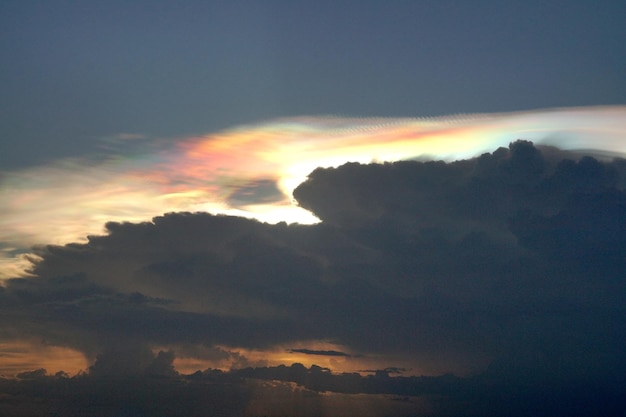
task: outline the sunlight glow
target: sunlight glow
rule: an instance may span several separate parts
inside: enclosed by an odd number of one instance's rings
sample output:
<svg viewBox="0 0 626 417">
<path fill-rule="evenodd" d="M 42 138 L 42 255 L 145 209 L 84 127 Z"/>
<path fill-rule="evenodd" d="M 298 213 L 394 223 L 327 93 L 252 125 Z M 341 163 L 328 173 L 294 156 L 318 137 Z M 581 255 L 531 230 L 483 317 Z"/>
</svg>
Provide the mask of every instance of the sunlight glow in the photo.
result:
<svg viewBox="0 0 626 417">
<path fill-rule="evenodd" d="M 0 279 L 24 275 L 24 253 L 34 244 L 62 244 L 85 240 L 87 235 L 102 234 L 104 223 L 110 221 L 148 221 L 155 216 L 174 211 L 203 211 L 249 217 L 271 223 L 283 221 L 310 224 L 320 220 L 292 202 L 292 192 L 316 167 L 335 167 L 348 162 L 366 163 L 421 158 L 452 160 L 476 156 L 519 139 L 526 139 L 567 149 L 597 149 L 623 154 L 626 147 L 626 106 L 608 107 L 574 108 L 495 114 L 463 115 L 423 119 L 404 119 L 317 117 L 304 117 L 281 119 L 232 129 L 200 137 L 185 138 L 166 144 L 139 137 L 132 141 L 120 140 L 117 147 L 107 144 L 108 154 L 53 162 L 47 165 L 0 173 Z M 131 142 L 134 151 L 125 148 Z M 143 143 L 144 152 L 136 152 Z"/>
<path fill-rule="evenodd" d="M 9 377 L 15 376 L 26 369 L 30 370 L 45 369 L 48 375 L 53 375 L 60 371 L 66 372 L 70 375 L 74 375 L 80 371 L 86 370 L 88 366 L 88 362 L 83 353 L 70 348 L 43 344 L 41 341 L 11 341 L 0 343 L 0 352 L 2 352 L 0 363 L 0 376 Z"/>
</svg>

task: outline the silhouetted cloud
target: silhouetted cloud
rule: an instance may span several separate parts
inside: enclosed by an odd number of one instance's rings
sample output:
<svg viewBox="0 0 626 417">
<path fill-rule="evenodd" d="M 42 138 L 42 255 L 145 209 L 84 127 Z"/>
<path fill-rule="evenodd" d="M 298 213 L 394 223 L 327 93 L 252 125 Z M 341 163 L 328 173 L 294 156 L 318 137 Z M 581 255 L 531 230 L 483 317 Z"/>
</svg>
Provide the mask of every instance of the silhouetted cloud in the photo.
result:
<svg viewBox="0 0 626 417">
<path fill-rule="evenodd" d="M 358 370 L 358 372 L 368 373 L 381 374 L 401 374 L 409 370 L 405 368 L 392 367 L 388 367 L 384 369 L 370 369 Z"/>
<path fill-rule="evenodd" d="M 136 376 L 140 375 L 157 376 L 176 376 L 177 374 L 173 366 L 174 357 L 174 353 L 170 351 L 166 352 L 160 350 L 155 357 L 151 350 L 146 346 L 127 346 L 129 345 L 115 349 L 109 348 L 98 355 L 95 362 L 89 369 L 89 374 L 93 376 Z"/>
<path fill-rule="evenodd" d="M 108 223 L 106 236 L 91 236 L 86 243 L 39 247 L 32 278 L 9 279 L 0 291 L 0 329 L 5 338 L 46 339 L 46 343 L 81 350 L 93 362 L 89 376 L 175 377 L 173 346 L 186 357 L 201 357 L 230 362 L 240 377 L 295 382 L 315 391 L 356 392 L 416 396 L 428 391 L 394 390 L 388 387 L 412 380 L 389 376 L 404 367 L 433 375 L 451 372 L 471 377 L 436 380 L 455 405 L 465 402 L 496 416 L 495 403 L 505 406 L 511 416 L 532 412 L 526 404 L 548 392 L 565 406 L 545 406 L 552 411 L 574 410 L 586 398 L 592 410 L 616 410 L 615 387 L 624 387 L 626 325 L 626 283 L 622 277 L 626 266 L 626 161 L 595 158 L 520 141 L 477 158 L 453 162 L 417 161 L 363 165 L 350 163 L 337 168 L 314 170 L 293 196 L 323 221 L 315 225 L 264 224 L 248 219 L 199 213 L 170 213 L 144 223 Z M 355 363 L 351 369 L 380 370 L 369 380 L 356 374 L 337 375 L 321 367 L 288 366 L 248 368 L 247 352 L 284 351 Z M 597 381 L 608 409 L 588 394 Z M 377 358 L 389 361 L 381 365 L 358 365 Z M 321 348 L 311 342 L 328 343 L 342 348 Z M 359 389 L 364 380 L 380 388 Z"/>
<path fill-rule="evenodd" d="M 553 416 L 585 415 L 620 415 L 624 410 L 622 396 L 623 378 L 590 381 L 586 382 L 564 380 L 557 384 L 539 379 L 505 379 L 489 370 L 482 374 L 462 378 L 448 374 L 436 376 L 391 376 L 396 369 L 380 370 L 373 375 L 363 376 L 357 373 L 332 373 L 328 369 L 313 365 L 308 368 L 298 363 L 288 366 L 248 368 L 227 371 L 209 369 L 189 375 L 106 375 L 84 374 L 69 378 L 65 375 L 47 375 L 43 369 L 30 372 L 17 379 L 0 379 L 0 391 L 4 394 L 0 403 L 0 413 L 16 416 L 52 413 L 71 415 L 98 416 L 113 412 L 124 415 L 146 415 L 174 416 L 191 415 L 282 415 L 311 416 L 320 414 L 353 416 L 368 415 L 375 416 L 384 415 L 403 416 L 418 415 L 479 416 L 524 416 L 534 413 Z M 44 392 L 46 396 L 45 402 L 38 397 Z M 364 415 L 362 407 L 369 407 Z"/>
<path fill-rule="evenodd" d="M 232 186 L 233 191 L 226 200 L 228 204 L 234 207 L 241 206 L 248 204 L 266 204 L 283 201 L 285 197 L 283 193 L 277 185 L 276 180 L 268 179 L 259 179 L 261 180 L 250 181 L 240 186 Z"/>
<path fill-rule="evenodd" d="M 19 379 L 39 379 L 44 377 L 48 374 L 47 373 L 46 369 L 42 368 L 34 370 L 22 372 L 17 374 L 16 377 Z"/>
<path fill-rule="evenodd" d="M 322 350 L 300 349 L 288 349 L 288 352 L 293 353 L 302 353 L 310 355 L 331 356 L 339 356 L 350 357 L 350 355 L 344 352 L 337 351 L 331 350 Z"/>
</svg>

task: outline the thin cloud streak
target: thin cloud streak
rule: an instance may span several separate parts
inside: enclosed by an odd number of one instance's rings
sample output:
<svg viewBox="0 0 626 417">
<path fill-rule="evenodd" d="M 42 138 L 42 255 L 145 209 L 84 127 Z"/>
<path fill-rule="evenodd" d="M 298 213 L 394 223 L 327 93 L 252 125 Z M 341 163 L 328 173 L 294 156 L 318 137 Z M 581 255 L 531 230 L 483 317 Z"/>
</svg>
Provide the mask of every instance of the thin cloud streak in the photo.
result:
<svg viewBox="0 0 626 417">
<path fill-rule="evenodd" d="M 144 221 L 162 213 L 178 211 L 202 211 L 251 217 L 270 223 L 285 222 L 314 223 L 319 219 L 292 202 L 291 192 L 317 167 L 335 167 L 347 162 L 394 161 L 422 157 L 451 160 L 475 156 L 521 138 L 566 149 L 597 149 L 617 153 L 623 153 L 626 128 L 626 106 L 574 108 L 511 113 L 462 115 L 425 119 L 310 117 L 291 118 L 244 126 L 205 136 L 180 139 L 172 145 L 156 145 L 137 135 L 133 135 L 132 153 L 124 148 L 126 139 L 97 160 L 90 158 L 64 160 L 42 166 L 0 173 L 0 279 L 25 274 L 24 266 L 28 264 L 25 254 L 31 246 L 39 244 L 62 244 L 75 241 L 84 242 L 87 235 L 102 234 L 107 221 Z M 142 142 L 147 151 L 139 151 Z"/>
</svg>

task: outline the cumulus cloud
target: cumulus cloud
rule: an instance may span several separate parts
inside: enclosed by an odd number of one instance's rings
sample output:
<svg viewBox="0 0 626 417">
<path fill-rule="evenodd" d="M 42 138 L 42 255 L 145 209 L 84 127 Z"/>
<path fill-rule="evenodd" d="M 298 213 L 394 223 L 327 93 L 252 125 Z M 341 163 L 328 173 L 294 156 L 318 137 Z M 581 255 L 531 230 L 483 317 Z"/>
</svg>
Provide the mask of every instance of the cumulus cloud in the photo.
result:
<svg viewBox="0 0 626 417">
<path fill-rule="evenodd" d="M 173 366 L 175 354 L 171 351 L 159 351 L 156 357 L 153 353 L 147 346 L 127 346 L 115 348 L 110 348 L 98 354 L 94 364 L 88 368 L 89 374 L 96 377 L 105 376 L 136 376 L 140 375 L 155 376 L 166 376 L 170 377 L 178 375 Z"/>
<path fill-rule="evenodd" d="M 44 337 L 47 342 L 83 351 L 93 362 L 90 374 L 175 375 L 173 346 L 189 358 L 196 349 L 220 363 L 230 360 L 232 369 L 246 366 L 245 352 L 257 351 L 298 353 L 343 360 L 344 369 L 413 369 L 415 373 L 481 375 L 480 387 L 509 380 L 530 386 L 585 387 L 600 379 L 619 383 L 626 367 L 622 354 L 626 337 L 624 322 L 626 251 L 626 165 L 622 159 L 596 158 L 519 141 L 476 158 L 452 162 L 413 161 L 379 164 L 347 164 L 339 167 L 315 170 L 293 193 L 299 204 L 323 220 L 315 225 L 266 224 L 248 219 L 199 213 L 170 213 L 143 223 L 107 223 L 105 236 L 91 236 L 86 243 L 39 247 L 31 278 L 11 279 L 0 291 L 0 331 L 7 337 Z M 308 348 L 324 342 L 343 348 Z"/>
<path fill-rule="evenodd" d="M 314 223 L 318 219 L 291 202 L 292 191 L 317 167 L 336 167 L 348 162 L 395 161 L 418 157 L 449 160 L 472 157 L 521 138 L 571 149 L 587 148 L 602 149 L 605 155 L 624 154 L 623 133 L 626 128 L 626 106 L 608 106 L 583 108 L 551 109 L 527 112 L 449 116 L 434 118 L 380 118 L 356 119 L 333 117 L 307 117 L 280 119 L 248 126 L 241 126 L 208 135 L 168 141 L 136 138 L 130 134 L 104 139 L 99 154 L 55 161 L 45 165 L 0 173 L 0 279 L 14 277 L 17 271 L 24 275 L 22 254 L 35 244 L 64 244 L 83 240 L 86 235 L 102 233 L 102 224 L 108 221 L 145 221 L 167 212 L 202 211 L 250 217 L 273 223 L 285 222 Z M 337 208 L 341 213 L 348 208 Z"/>
</svg>

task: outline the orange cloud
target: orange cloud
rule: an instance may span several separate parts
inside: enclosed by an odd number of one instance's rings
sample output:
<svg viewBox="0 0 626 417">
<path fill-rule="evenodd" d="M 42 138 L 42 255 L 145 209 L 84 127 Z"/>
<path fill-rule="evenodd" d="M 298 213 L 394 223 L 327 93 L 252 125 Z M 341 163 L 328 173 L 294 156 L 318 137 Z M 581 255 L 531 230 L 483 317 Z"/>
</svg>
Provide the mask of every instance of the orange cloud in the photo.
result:
<svg viewBox="0 0 626 417">
<path fill-rule="evenodd" d="M 0 342 L 0 376 L 13 376 L 26 370 L 46 369 L 47 373 L 52 375 L 60 371 L 64 371 L 71 375 L 75 374 L 82 370 L 86 370 L 88 366 L 87 358 L 81 352 L 65 347 L 47 345 L 32 341 L 10 341 L 10 342 Z"/>
</svg>

